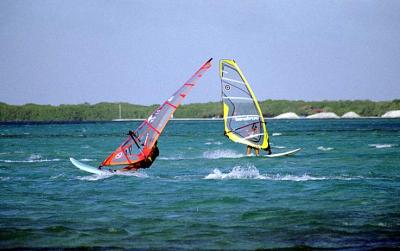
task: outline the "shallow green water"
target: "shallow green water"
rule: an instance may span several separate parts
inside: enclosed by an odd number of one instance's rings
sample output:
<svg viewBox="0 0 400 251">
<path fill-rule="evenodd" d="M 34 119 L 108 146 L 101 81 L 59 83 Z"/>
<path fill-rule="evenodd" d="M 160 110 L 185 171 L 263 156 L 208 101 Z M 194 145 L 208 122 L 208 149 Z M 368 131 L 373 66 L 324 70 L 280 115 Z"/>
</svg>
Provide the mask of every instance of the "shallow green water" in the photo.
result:
<svg viewBox="0 0 400 251">
<path fill-rule="evenodd" d="M 400 247 L 400 119 L 357 119 L 353 120 L 273 120 L 268 123 L 274 153 L 300 147 L 304 149 L 293 157 L 270 159 L 244 156 L 245 146 L 232 143 L 222 135 L 222 121 L 171 121 L 159 141 L 160 156 L 151 168 L 132 175 L 95 176 L 78 170 L 68 160 L 70 156 L 89 164 L 96 165 L 118 146 L 127 130 L 137 126 L 137 122 L 25 125 L 0 125 L 0 248 L 25 247 L 91 247 L 219 249 L 281 248 L 299 246 L 327 248 L 363 248 Z"/>
</svg>

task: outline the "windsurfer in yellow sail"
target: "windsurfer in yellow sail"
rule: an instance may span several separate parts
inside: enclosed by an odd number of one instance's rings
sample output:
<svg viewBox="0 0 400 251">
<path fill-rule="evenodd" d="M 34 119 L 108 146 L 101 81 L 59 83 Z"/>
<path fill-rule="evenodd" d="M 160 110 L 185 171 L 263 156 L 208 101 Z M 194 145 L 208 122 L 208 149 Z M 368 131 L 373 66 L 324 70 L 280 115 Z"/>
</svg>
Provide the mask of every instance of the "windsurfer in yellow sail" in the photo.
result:
<svg viewBox="0 0 400 251">
<path fill-rule="evenodd" d="M 249 145 L 247 145 L 247 148 L 246 153 L 248 157 L 251 153 L 251 150 L 254 149 L 255 155 L 258 156 L 259 154 L 259 149 Z M 249 134 L 249 135 L 253 135 L 257 133 L 258 132 L 257 127 L 256 123 L 255 125 L 254 123 L 251 128 L 251 130 Z"/>
<path fill-rule="evenodd" d="M 256 156 L 260 155 L 259 154 L 259 150 L 261 149 L 251 146 L 252 145 L 247 145 L 246 154 L 248 156 L 252 155 L 251 154 L 251 150 L 253 149 Z M 256 124 L 253 124 L 250 131 L 249 135 L 253 135 L 258 133 L 258 128 Z M 270 145 L 269 141 L 269 137 L 268 140 L 268 147 L 264 149 L 265 148 L 260 148 L 263 150 L 267 151 L 269 156 L 271 154 L 272 154 Z"/>
</svg>

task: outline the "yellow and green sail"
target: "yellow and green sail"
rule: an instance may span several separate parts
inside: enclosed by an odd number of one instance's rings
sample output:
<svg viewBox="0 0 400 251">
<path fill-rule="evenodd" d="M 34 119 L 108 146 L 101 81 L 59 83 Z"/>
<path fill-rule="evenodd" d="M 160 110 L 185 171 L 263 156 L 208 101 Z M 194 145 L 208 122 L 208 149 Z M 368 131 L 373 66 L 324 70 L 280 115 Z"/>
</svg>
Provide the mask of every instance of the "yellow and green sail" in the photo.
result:
<svg viewBox="0 0 400 251">
<path fill-rule="evenodd" d="M 264 119 L 258 102 L 249 84 L 238 66 L 234 60 L 220 60 L 220 72 L 222 96 L 223 108 L 224 128 L 226 136 L 233 141 L 261 149 L 267 149 L 269 146 L 268 133 Z"/>
</svg>

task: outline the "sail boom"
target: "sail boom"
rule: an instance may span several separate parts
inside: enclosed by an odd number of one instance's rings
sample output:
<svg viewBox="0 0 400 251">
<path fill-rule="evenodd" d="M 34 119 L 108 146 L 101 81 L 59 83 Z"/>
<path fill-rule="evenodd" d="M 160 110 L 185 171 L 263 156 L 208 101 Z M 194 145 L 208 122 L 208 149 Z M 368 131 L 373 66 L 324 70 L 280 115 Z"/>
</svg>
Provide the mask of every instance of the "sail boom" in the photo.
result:
<svg viewBox="0 0 400 251">
<path fill-rule="evenodd" d="M 248 139 L 257 137 L 262 136 L 265 134 L 263 133 L 258 133 L 260 134 L 249 135 L 251 136 L 244 137 L 244 139 Z"/>
</svg>

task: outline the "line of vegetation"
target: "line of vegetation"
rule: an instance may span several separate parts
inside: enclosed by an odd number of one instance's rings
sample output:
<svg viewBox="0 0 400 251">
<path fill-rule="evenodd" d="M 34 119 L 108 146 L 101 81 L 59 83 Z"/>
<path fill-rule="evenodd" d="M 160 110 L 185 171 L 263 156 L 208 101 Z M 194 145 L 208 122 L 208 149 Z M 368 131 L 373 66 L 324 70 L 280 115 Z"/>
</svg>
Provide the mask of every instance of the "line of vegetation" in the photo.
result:
<svg viewBox="0 0 400 251">
<path fill-rule="evenodd" d="M 22 105 L 11 105 L 4 103 L 0 103 L 0 122 L 50 121 L 108 121 L 119 118 L 119 104 L 121 104 L 122 112 L 122 118 L 129 119 L 138 119 L 147 118 L 152 111 L 156 109 L 158 105 L 145 106 L 126 103 L 107 103 L 103 102 L 92 105 L 88 103 L 73 105 L 61 105 L 57 106 L 47 105 L 28 104 Z M 313 101 L 309 102 L 303 101 L 273 100 L 267 100 L 260 102 L 261 108 L 265 117 L 273 117 L 286 112 L 294 112 L 301 116 L 306 116 L 320 112 L 333 112 L 340 116 L 347 112 L 352 111 L 357 113 L 362 116 L 381 116 L 386 112 L 392 110 L 400 110 L 400 98 L 392 101 L 381 101 L 377 102 L 366 100 L 359 100 L 351 101 L 347 100 L 331 101 Z M 222 117 L 222 106 L 221 102 L 211 102 L 207 103 L 199 103 L 183 105 L 177 111 L 174 116 L 176 118 L 218 118 Z"/>
</svg>

